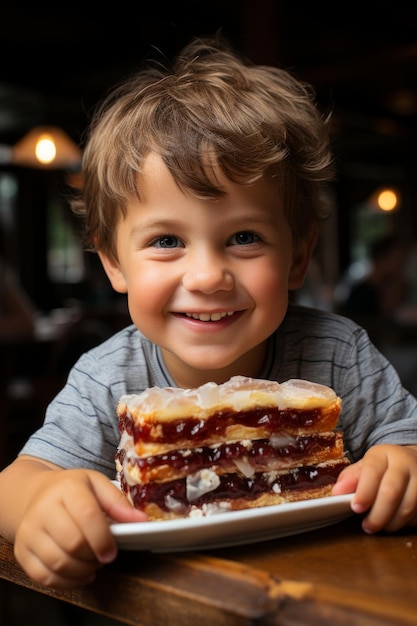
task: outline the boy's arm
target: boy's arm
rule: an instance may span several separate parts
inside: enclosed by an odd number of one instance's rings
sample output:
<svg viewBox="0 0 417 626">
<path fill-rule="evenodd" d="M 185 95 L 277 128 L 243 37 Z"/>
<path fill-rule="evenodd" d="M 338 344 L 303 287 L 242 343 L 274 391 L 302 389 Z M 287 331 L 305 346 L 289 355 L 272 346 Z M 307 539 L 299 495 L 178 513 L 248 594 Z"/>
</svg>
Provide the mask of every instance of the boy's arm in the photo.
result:
<svg viewBox="0 0 417 626">
<path fill-rule="evenodd" d="M 378 444 L 370 448 L 361 460 L 344 469 L 339 476 L 333 490 L 333 494 L 354 493 L 352 504 L 352 510 L 356 513 L 366 513 L 362 525 L 365 532 L 374 533 L 383 530 L 394 532 L 405 526 L 412 526 L 417 525 L 417 445 Z"/>
<path fill-rule="evenodd" d="M 14 462 L 3 470 L 0 474 L 0 502 L 3 504 L 0 507 L 0 535 L 4 537 L 9 543 L 14 543 L 16 529 L 22 519 L 27 502 L 33 492 L 33 486 L 36 482 L 40 474 L 46 471 L 59 470 L 60 468 L 53 464 L 39 459 L 26 456 L 22 456 L 17 458 Z"/>
<path fill-rule="evenodd" d="M 33 580 L 46 586 L 65 587 L 69 588 L 87 584 L 95 578 L 96 571 L 104 564 L 114 560 L 118 549 L 109 528 L 109 519 L 119 522 L 133 522 L 144 521 L 144 514 L 134 509 L 120 491 L 102 474 L 96 471 L 81 469 L 63 469 L 42 460 L 23 455 L 0 473 L 0 534 L 14 544 L 16 560 Z"/>
</svg>

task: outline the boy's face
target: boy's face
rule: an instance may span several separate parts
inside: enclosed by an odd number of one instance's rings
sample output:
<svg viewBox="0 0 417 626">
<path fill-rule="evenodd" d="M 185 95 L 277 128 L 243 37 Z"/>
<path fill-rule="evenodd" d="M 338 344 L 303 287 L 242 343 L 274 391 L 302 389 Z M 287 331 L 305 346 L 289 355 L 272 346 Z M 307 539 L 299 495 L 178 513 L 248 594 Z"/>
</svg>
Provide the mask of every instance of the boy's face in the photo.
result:
<svg viewBox="0 0 417 626">
<path fill-rule="evenodd" d="M 133 198 L 127 208 L 127 216 L 118 225 L 117 242 L 118 263 L 99 253 L 114 290 L 128 293 L 129 312 L 134 323 L 151 341 L 161 346 L 166 364 L 177 384 L 184 387 L 196 386 L 209 380 L 220 382 L 235 374 L 258 376 L 262 367 L 267 339 L 281 323 L 287 310 L 288 290 L 298 288 L 302 283 L 314 241 L 304 242 L 295 248 L 276 185 L 266 178 L 249 187 L 224 181 L 227 196 L 214 200 L 198 199 L 180 189 L 159 157 L 151 153 L 146 159 L 140 179 L 141 201 Z"/>
</svg>

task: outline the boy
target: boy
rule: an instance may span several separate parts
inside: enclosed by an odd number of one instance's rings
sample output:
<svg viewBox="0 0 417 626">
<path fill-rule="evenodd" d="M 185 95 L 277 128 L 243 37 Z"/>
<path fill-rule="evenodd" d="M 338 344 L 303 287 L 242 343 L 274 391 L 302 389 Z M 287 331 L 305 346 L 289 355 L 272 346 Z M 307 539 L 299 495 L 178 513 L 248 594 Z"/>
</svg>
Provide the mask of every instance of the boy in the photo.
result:
<svg viewBox="0 0 417 626">
<path fill-rule="evenodd" d="M 15 545 L 16 557 L 29 576 L 44 585 L 68 587 L 90 583 L 97 569 L 117 556 L 107 519 L 128 523 L 144 519 L 109 480 L 115 476 L 114 457 L 119 438 L 115 409 L 121 394 L 138 393 L 150 386 L 194 387 L 211 380 L 220 383 L 237 374 L 282 381 L 296 376 L 332 386 L 344 401 L 340 426 L 354 463 L 341 474 L 333 493 L 355 492 L 352 509 L 364 515 L 363 526 L 366 532 L 393 531 L 417 521 L 417 445 L 417 411 L 417 401 L 402 387 L 395 371 L 369 341 L 365 331 L 343 317 L 288 304 L 289 292 L 301 286 L 317 236 L 318 221 L 322 216 L 320 185 L 333 177 L 325 123 L 315 107 L 310 89 L 281 70 L 250 65 L 221 44 L 195 41 L 181 53 L 171 72 L 152 65 L 114 93 L 97 113 L 84 154 L 84 182 L 81 195 L 74 203 L 74 211 L 85 219 L 86 245 L 97 252 L 114 290 L 126 294 L 133 324 L 82 357 L 75 365 L 63 390 L 49 406 L 43 427 L 31 437 L 16 460 L 0 474 L 0 532 Z"/>
</svg>

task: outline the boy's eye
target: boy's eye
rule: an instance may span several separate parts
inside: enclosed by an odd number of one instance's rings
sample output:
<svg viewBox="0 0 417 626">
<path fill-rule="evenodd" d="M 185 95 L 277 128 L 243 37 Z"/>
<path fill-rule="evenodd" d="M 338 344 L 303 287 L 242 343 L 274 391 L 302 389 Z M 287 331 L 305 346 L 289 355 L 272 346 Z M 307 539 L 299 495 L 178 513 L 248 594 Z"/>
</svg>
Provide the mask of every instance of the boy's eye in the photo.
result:
<svg viewBox="0 0 417 626">
<path fill-rule="evenodd" d="M 230 245 L 249 245 L 254 243 L 260 240 L 258 236 L 252 232 L 248 231 L 242 231 L 233 235 L 230 240 Z"/>
<path fill-rule="evenodd" d="M 164 236 L 158 238 L 153 241 L 152 244 L 153 246 L 161 248 L 168 248 L 166 249 L 179 247 L 181 244 L 180 240 L 175 236 L 168 235 L 164 235 Z"/>
</svg>

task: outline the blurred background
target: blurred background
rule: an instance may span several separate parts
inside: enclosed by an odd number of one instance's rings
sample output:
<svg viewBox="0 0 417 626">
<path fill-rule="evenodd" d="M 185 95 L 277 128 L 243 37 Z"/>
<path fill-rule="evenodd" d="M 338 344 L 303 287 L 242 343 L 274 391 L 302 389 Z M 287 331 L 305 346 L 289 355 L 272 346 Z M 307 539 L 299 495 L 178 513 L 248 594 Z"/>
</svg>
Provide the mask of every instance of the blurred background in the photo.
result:
<svg viewBox="0 0 417 626">
<path fill-rule="evenodd" d="M 66 199 L 69 185 L 77 184 L 84 135 L 93 109 L 112 87 L 130 75 L 156 48 L 169 59 L 194 36 L 212 35 L 220 29 L 240 51 L 257 63 L 282 66 L 313 85 L 323 114 L 331 113 L 332 142 L 338 173 L 327 199 L 333 204 L 334 216 L 325 223 L 304 287 L 295 298 L 305 304 L 342 312 L 363 324 L 378 347 L 393 361 L 405 385 L 416 394 L 417 357 L 417 9 L 413 2 L 293 2 L 282 0 L 212 0 L 206 3 L 179 0 L 166 6 L 118 2 L 116 7 L 87 12 L 84 5 L 65 4 L 61 12 L 37 11 L 1 12 L 0 65 L 0 358 L 0 468 L 13 458 L 26 436 L 41 423 L 46 405 L 63 383 L 69 368 L 82 351 L 98 343 L 129 322 L 125 300 L 113 293 L 94 255 L 83 252 Z M 35 611 L 17 597 L 8 624 L 44 623 L 47 615 L 56 623 L 83 623 L 85 616 L 49 603 Z M 34 155 L 39 136 L 55 142 L 56 155 L 45 152 L 38 161 Z M 5 320 L 8 305 L 17 305 L 9 321 Z M 16 294 L 7 293 L 7 288 L 15 288 Z"/>
<path fill-rule="evenodd" d="M 242 52 L 257 63 L 282 66 L 314 86 L 322 114 L 331 114 L 332 141 L 338 174 L 327 199 L 334 207 L 333 217 L 326 221 L 303 289 L 294 297 L 302 303 L 342 312 L 356 319 L 366 327 L 375 343 L 394 361 L 406 386 L 415 391 L 417 323 L 417 173 L 417 9 L 412 3 L 383 1 L 363 3 L 296 3 L 283 0 L 212 0 L 208 4 L 179 0 L 166 9 L 119 2 L 116 9 L 88 13 L 71 5 L 61 12 L 23 11 L 2 14 L 0 81 L 0 203 L 1 285 L 7 285 L 12 275 L 27 311 L 21 335 L 16 327 L 19 315 L 14 313 L 13 327 L 0 325 L 3 394 L 8 415 L 31 416 L 28 428 L 42 419 L 45 405 L 61 386 L 69 368 L 80 353 L 128 323 L 125 299 L 113 292 L 94 254 L 83 252 L 67 201 L 69 186 L 77 184 L 84 137 L 94 106 L 118 83 L 130 75 L 157 50 L 169 59 L 194 36 L 212 35 L 220 30 Z M 56 155 L 34 157 L 38 138 L 56 141 Z M 12 424 L 25 437 L 21 419 L 7 420 Z M 3 445 L 11 455 L 20 444 L 18 439 L 14 447 Z M 0 305 L 4 315 L 7 300 L 3 294 Z"/>
<path fill-rule="evenodd" d="M 0 216 L 7 233 L 8 255 L 18 271 L 24 286 L 40 312 L 65 306 L 68 300 L 106 298 L 107 284 L 90 284 L 89 265 L 74 239 L 71 221 L 63 196 L 65 184 L 76 176 L 78 156 L 71 154 L 67 163 L 36 168 L 19 153 L 21 164 L 8 164 L 9 150 L 24 139 L 32 129 L 47 126 L 62 130 L 79 147 L 94 105 L 117 83 L 131 74 L 156 47 L 169 58 L 193 36 L 211 34 L 221 29 L 235 45 L 256 62 L 283 66 L 314 85 L 323 113 L 332 112 L 333 146 L 338 165 L 338 179 L 334 187 L 335 219 L 329 230 L 320 262 L 326 285 L 333 289 L 348 266 L 367 257 L 369 242 L 393 229 L 413 240 L 417 229 L 416 195 L 417 75 L 417 10 L 413 3 L 372 2 L 364 3 L 299 3 L 275 0 L 212 0 L 206 3 L 179 0 L 166 9 L 137 6 L 137 13 L 130 3 L 118 3 L 117 9 L 86 15 L 84 11 L 42 12 L 19 12 L 2 15 L 0 82 Z M 384 188 L 396 191 L 398 199 L 392 213 L 377 206 L 377 196 Z"/>
</svg>

